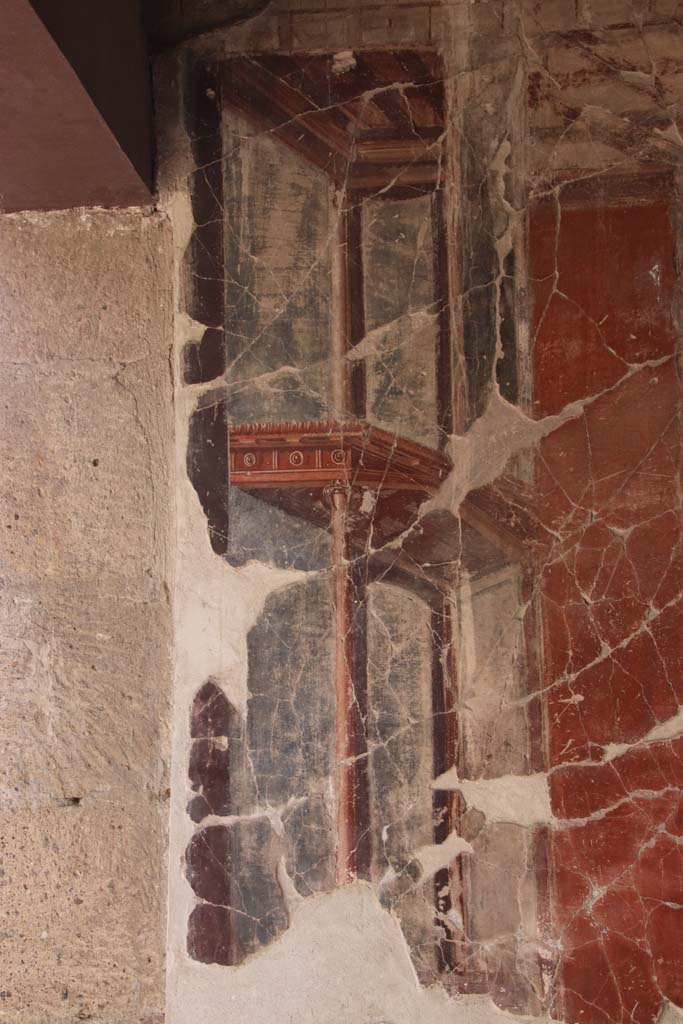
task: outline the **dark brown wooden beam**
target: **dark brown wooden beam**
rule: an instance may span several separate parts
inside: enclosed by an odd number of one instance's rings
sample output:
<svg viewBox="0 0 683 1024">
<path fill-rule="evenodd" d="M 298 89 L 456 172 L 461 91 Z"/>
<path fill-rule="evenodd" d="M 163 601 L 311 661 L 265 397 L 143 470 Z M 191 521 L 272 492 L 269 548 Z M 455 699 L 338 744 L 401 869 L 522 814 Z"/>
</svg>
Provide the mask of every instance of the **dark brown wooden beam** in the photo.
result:
<svg viewBox="0 0 683 1024">
<path fill-rule="evenodd" d="M 146 27 L 151 46 L 157 51 L 170 47 L 195 36 L 220 28 L 227 27 L 254 16 L 266 7 L 270 0 L 203 0 L 193 3 L 186 0 L 142 0 Z M 98 0 L 90 0 L 93 6 L 97 6 Z M 65 0 L 52 0 L 56 3 L 65 3 Z"/>
<path fill-rule="evenodd" d="M 442 134 L 440 129 L 433 132 L 422 131 L 419 137 L 414 136 L 400 138 L 393 134 L 384 138 L 378 137 L 374 133 L 361 136 L 356 144 L 356 158 L 359 162 L 387 164 L 397 164 L 415 162 L 437 163 L 441 148 L 439 141 Z"/>
<path fill-rule="evenodd" d="M 334 642 L 335 732 L 335 778 L 337 856 L 336 871 L 336 882 L 342 885 L 352 880 L 355 873 L 354 842 L 356 823 L 354 796 L 354 750 L 351 711 L 353 696 L 352 658 L 348 649 L 351 632 L 351 611 L 352 593 L 348 565 L 347 533 L 346 528 L 348 489 L 341 485 L 331 487 L 329 497 L 331 530 L 333 541 L 333 567 L 335 622 Z"/>
<path fill-rule="evenodd" d="M 151 189 L 153 185 L 153 121 L 150 71 L 145 34 L 138 0 L 63 0 L 30 0 L 31 4 L 70 64 L 90 97 L 143 181 Z"/>
<path fill-rule="evenodd" d="M 459 767 L 459 729 L 457 711 L 457 684 L 455 646 L 456 631 L 452 619 L 452 608 L 449 598 L 444 598 L 431 612 L 432 658 L 433 774 L 436 779 L 454 766 Z M 434 894 L 436 910 L 435 926 L 438 934 L 442 934 L 442 941 L 437 943 L 437 963 L 440 970 L 453 969 L 457 966 L 457 940 L 461 938 L 446 922 L 450 920 L 453 908 L 453 888 L 462 896 L 461 862 L 459 857 L 450 865 L 439 870 L 434 877 Z M 445 790 L 433 790 L 434 840 L 436 844 L 443 844 L 458 825 L 460 814 L 459 794 Z M 458 908 L 461 917 L 465 917 L 462 902 Z"/>
<path fill-rule="evenodd" d="M 146 204 L 152 201 L 150 190 L 66 57 L 28 0 L 4 0 L 0 38 L 0 118 L 3 128 L 3 158 L 0 168 L 0 211 L 61 209 L 79 206 L 100 206 L 111 207 Z M 110 43 L 103 38 L 92 40 L 93 47 Z M 124 76 L 130 72 L 122 61 L 119 74 Z"/>
<path fill-rule="evenodd" d="M 362 200 L 349 194 L 345 211 L 346 272 L 347 278 L 346 288 L 347 310 L 347 351 L 360 344 L 365 334 L 365 298 L 362 235 Z M 350 412 L 354 417 L 364 418 L 366 414 L 367 390 L 367 371 L 364 359 L 349 362 L 348 375 L 348 388 Z"/>
<path fill-rule="evenodd" d="M 432 203 L 432 217 L 435 295 L 438 311 L 438 332 L 436 358 L 437 414 L 440 446 L 444 446 L 454 430 L 454 358 L 452 333 L 448 249 L 444 196 L 443 189 L 435 191 Z"/>
<path fill-rule="evenodd" d="M 397 188 L 409 186 L 415 188 L 414 194 L 419 194 L 434 189 L 440 180 L 441 166 L 438 161 L 429 162 L 389 164 L 378 164 L 356 163 L 352 165 L 347 178 L 347 186 L 354 191 L 366 191 L 388 187 Z"/>
</svg>

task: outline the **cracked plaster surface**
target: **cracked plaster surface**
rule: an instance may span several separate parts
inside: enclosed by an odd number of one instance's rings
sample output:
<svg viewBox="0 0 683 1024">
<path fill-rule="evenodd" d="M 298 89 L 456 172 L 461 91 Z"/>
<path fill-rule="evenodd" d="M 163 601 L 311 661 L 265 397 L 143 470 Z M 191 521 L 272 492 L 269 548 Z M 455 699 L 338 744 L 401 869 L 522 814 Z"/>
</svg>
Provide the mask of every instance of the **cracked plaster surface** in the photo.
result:
<svg viewBox="0 0 683 1024">
<path fill-rule="evenodd" d="M 175 333 L 179 357 L 215 329 L 226 337 L 221 371 L 177 387 L 179 542 L 168 990 L 169 1020 L 240 1020 L 246 1012 L 260 1020 L 403 1021 L 520 1015 L 597 1023 L 670 1019 L 681 993 L 680 746 L 680 400 L 678 375 L 678 185 L 681 28 L 675 13 L 657 4 L 432 4 L 433 40 L 419 40 L 417 7 L 404 17 L 417 33 L 369 57 L 377 38 L 357 36 L 331 65 L 327 89 L 363 68 L 362 88 L 343 101 L 310 99 L 317 53 L 339 51 L 338 36 L 307 45 L 295 14 L 284 9 L 294 35 L 276 58 L 246 58 L 309 97 L 307 110 L 264 127 L 262 110 L 234 112 L 226 84 L 206 86 L 197 109 L 169 114 L 164 201 L 174 224 L 179 305 Z M 364 374 L 365 416 L 394 436 L 442 445 L 453 469 L 410 515 L 364 494 L 352 548 L 335 563 L 319 522 L 288 526 L 302 511 L 281 496 L 213 499 L 211 478 L 227 472 L 227 432 L 246 424 L 348 417 L 344 388 Z M 439 236 L 429 190 L 394 194 L 413 158 L 391 170 L 361 207 L 359 242 L 365 277 L 363 297 L 347 296 L 358 337 L 345 349 L 339 261 L 358 258 L 343 231 L 340 197 L 352 195 L 353 159 L 336 182 L 297 149 L 314 117 L 355 117 L 355 143 L 377 122 L 417 140 L 427 116 L 406 55 L 436 41 L 446 106 L 433 141 L 444 222 Z M 185 66 L 270 49 L 268 10 L 249 26 L 202 41 Z M 337 886 L 340 777 L 354 786 L 352 846 L 359 881 Z M 341 564 L 352 596 L 341 669 L 330 669 L 335 642 L 334 596 Z M 209 680 L 226 720 L 190 736 L 191 703 Z M 339 758 L 335 672 L 351 678 L 346 756 Z M 185 810 L 191 791 L 229 793 L 229 809 L 192 820 Z M 434 367 L 439 338 L 448 337 L 451 372 L 445 394 Z M 198 409 L 224 418 L 214 434 L 190 434 Z M 202 768 L 187 779 L 191 750 L 210 751 Z M 175 73 L 169 61 L 160 73 L 163 90 Z"/>
</svg>

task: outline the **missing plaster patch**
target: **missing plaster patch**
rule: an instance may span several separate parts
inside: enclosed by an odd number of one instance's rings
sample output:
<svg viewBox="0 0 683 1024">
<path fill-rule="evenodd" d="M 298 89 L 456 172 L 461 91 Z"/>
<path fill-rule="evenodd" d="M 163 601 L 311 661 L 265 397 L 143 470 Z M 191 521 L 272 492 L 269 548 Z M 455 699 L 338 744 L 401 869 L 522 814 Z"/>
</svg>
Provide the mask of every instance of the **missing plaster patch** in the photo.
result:
<svg viewBox="0 0 683 1024">
<path fill-rule="evenodd" d="M 504 822 L 526 826 L 551 822 L 553 818 L 546 775 L 542 772 L 526 776 L 507 775 L 490 779 L 459 779 L 457 770 L 455 766 L 434 780 L 432 789 L 460 791 L 469 806 L 479 810 L 490 821 Z"/>
<path fill-rule="evenodd" d="M 473 854 L 473 847 L 454 830 L 443 843 L 426 845 L 415 850 L 415 857 L 419 862 L 423 870 L 422 881 L 434 876 L 441 870 L 450 866 L 457 856 L 463 853 Z"/>
<path fill-rule="evenodd" d="M 636 744 L 620 743 L 611 743 L 604 746 L 603 751 L 603 762 L 611 761 L 627 752 L 631 747 L 671 740 L 683 735 L 683 706 L 679 706 L 677 714 L 655 726 Z"/>
<path fill-rule="evenodd" d="M 350 50 L 345 50 L 337 53 L 333 56 L 332 65 L 332 73 L 336 76 L 343 74 L 355 68 L 357 62 L 354 53 Z"/>
</svg>

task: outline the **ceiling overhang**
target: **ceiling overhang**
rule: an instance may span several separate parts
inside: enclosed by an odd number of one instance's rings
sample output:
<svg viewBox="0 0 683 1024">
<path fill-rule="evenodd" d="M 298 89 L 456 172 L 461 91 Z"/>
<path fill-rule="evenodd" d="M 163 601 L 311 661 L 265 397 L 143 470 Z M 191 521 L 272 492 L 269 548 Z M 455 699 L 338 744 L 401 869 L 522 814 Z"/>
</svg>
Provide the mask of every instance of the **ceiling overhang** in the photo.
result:
<svg viewBox="0 0 683 1024">
<path fill-rule="evenodd" d="M 0 60 L 3 70 L 0 86 L 0 115 L 3 126 L 3 160 L 0 166 L 0 211 L 46 210 L 88 206 L 119 207 L 151 203 L 152 126 L 150 88 L 146 50 L 136 4 L 131 0 L 105 0 L 51 4 L 36 0 L 5 0 L 0 38 Z"/>
</svg>

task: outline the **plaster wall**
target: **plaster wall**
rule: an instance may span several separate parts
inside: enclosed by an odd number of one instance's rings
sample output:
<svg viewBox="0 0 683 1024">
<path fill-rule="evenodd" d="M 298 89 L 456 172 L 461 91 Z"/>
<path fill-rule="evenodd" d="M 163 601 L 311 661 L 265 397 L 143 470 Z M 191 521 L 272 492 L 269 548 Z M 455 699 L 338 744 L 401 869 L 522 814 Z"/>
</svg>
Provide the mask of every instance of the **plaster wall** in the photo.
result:
<svg viewBox="0 0 683 1024">
<path fill-rule="evenodd" d="M 653 950 L 639 918 L 632 927 L 642 990 L 629 983 L 627 956 L 590 935 L 591 955 L 584 958 L 566 920 L 574 896 L 591 919 L 583 885 L 595 865 L 580 861 L 584 879 L 552 875 L 574 830 L 557 793 L 565 769 L 570 788 L 582 788 L 560 750 L 558 763 L 548 764 L 548 748 L 566 737 L 551 715 L 555 695 L 567 681 L 552 659 L 562 652 L 560 627 L 544 632 L 538 624 L 547 564 L 564 561 L 565 530 L 579 510 L 545 505 L 549 452 L 553 485 L 561 495 L 573 471 L 573 437 L 653 376 L 663 415 L 676 419 L 677 399 L 672 356 L 677 345 L 675 284 L 661 272 L 663 253 L 674 248 L 676 180 L 661 167 L 678 161 L 678 142 L 654 93 L 643 95 L 648 74 L 656 75 L 674 110 L 679 100 L 678 62 L 669 55 L 680 28 L 664 5 L 541 3 L 350 4 L 322 10 L 319 5 L 273 3 L 257 19 L 202 39 L 159 64 L 159 94 L 165 111 L 162 203 L 174 228 L 179 566 L 176 580 L 176 683 L 170 844 L 168 1020 L 383 1021 L 494 1019 L 519 1014 L 601 1022 L 676 1014 L 669 964 L 654 977 Z M 327 634 L 314 601 L 297 620 L 295 595 L 330 582 L 329 548 L 308 524 L 289 534 L 285 510 L 226 488 L 228 454 L 222 440 L 234 425 L 254 419 L 230 406 L 236 379 L 244 409 L 263 390 L 261 368 L 237 381 L 228 346 L 211 333 L 230 323 L 236 266 L 286 283 L 278 328 L 286 334 L 293 297 L 303 293 L 311 277 L 292 257 L 302 242 L 295 212 L 305 178 L 321 180 L 284 151 L 268 180 L 258 182 L 275 247 L 236 232 L 234 138 L 226 144 L 220 126 L 241 124 L 232 113 L 221 122 L 220 61 L 244 54 L 293 71 L 288 59 L 334 53 L 337 70 L 365 51 L 436 47 L 444 62 L 450 161 L 444 193 L 451 242 L 452 327 L 457 365 L 446 483 L 419 510 L 417 529 L 462 537 L 439 553 L 458 591 L 455 640 L 442 642 L 438 662 L 444 667 L 455 648 L 465 690 L 458 693 L 471 758 L 430 771 L 418 757 L 405 798 L 424 786 L 417 816 L 444 811 L 427 789 L 456 794 L 458 832 L 431 844 L 417 828 L 414 847 L 381 878 L 310 887 L 288 845 L 292 801 L 261 794 L 250 809 L 220 810 L 199 821 L 188 813 L 204 783 L 188 771 L 196 739 L 190 734 L 196 696 L 209 681 L 247 725 L 263 681 L 253 674 L 253 637 L 291 637 L 291 667 Z M 276 933 L 261 933 L 263 949 L 231 947 L 236 900 L 229 886 L 246 868 L 227 838 L 258 821 L 268 839 L 245 854 L 278 906 Z M 622 225 L 612 234 L 612 262 L 603 257 L 601 295 L 645 287 L 632 342 L 614 304 L 615 333 L 594 331 L 592 279 L 581 252 L 622 205 Z M 367 333 L 349 360 L 381 354 L 386 330 L 399 366 L 402 349 L 419 359 L 432 345 L 433 296 L 420 290 L 389 324 L 374 322 L 366 301 Z M 465 504 L 477 493 L 503 494 L 510 479 L 528 497 L 505 523 L 523 534 L 520 572 L 509 554 L 487 558 L 485 538 L 474 541 Z M 432 881 L 450 871 L 450 931 L 470 938 L 456 950 L 454 966 L 415 956 L 415 935 L 432 926 Z M 377 260 L 375 301 L 400 280 L 402 257 L 419 283 L 420 250 L 409 238 L 427 238 L 421 206 L 410 231 L 370 232 L 363 226 L 372 274 L 373 245 L 394 240 L 390 265 Z M 397 699 L 409 659 L 416 686 L 427 667 L 419 656 L 424 610 L 401 612 L 382 636 L 395 652 L 386 673 Z M 636 225 L 648 190 L 666 196 L 663 223 L 651 225 L 660 269 L 654 290 L 628 258 L 627 225 Z M 433 389 L 426 371 L 419 400 L 408 402 L 399 387 L 384 423 L 411 437 L 429 425 Z M 276 133 L 257 119 L 238 131 L 272 160 Z M 577 701 L 557 712 L 569 732 L 598 728 Z M 581 241 L 566 260 L 561 243 L 583 202 L 586 212 Z M 399 710 L 408 761 L 410 735 L 426 724 L 407 700 Z M 333 206 L 312 251 L 333 251 L 339 239 Z M 619 417 L 605 414 L 602 448 L 618 448 Z M 618 979 L 590 1004 L 596 963 L 601 977 L 612 966 Z M 652 345 L 638 341 L 656 320 L 666 335 L 650 364 Z M 289 668 L 279 665 L 285 717 L 298 697 L 283 685 Z M 333 780 L 316 779 L 316 795 L 333 807 Z M 260 304 L 252 277 L 238 279 L 246 303 Z M 408 530 L 385 555 L 414 553 Z M 557 280 L 582 279 L 564 306 Z M 370 658 L 370 691 L 379 696 L 383 674 Z M 207 909 L 201 944 L 187 922 Z M 276 729 L 261 738 L 271 759 L 281 741 Z M 219 356 L 188 376 L 212 341 Z M 234 750 L 221 732 L 208 733 L 215 751 Z M 330 687 L 328 662 L 316 660 L 319 686 Z M 375 614 L 391 594 L 375 593 L 367 607 Z M 311 416 L 294 398 L 286 419 Z M 253 217 L 254 177 L 241 199 Z M 628 734 L 636 738 L 653 722 L 645 718 Z M 301 370 L 319 362 L 321 353 L 301 358 Z M 465 558 L 480 562 L 473 585 Z M 583 639 L 597 607 L 577 627 Z M 620 709 L 608 728 L 621 737 Z M 368 374 L 369 397 L 377 398 L 372 366 Z M 316 674 L 308 662 L 303 670 L 307 687 Z"/>
<path fill-rule="evenodd" d="M 0 1018 L 16 1024 L 87 1020 L 108 1024 L 233 1024 L 247 1019 L 298 1024 L 488 1022 L 526 1017 L 607 1024 L 679 1020 L 681 956 L 674 937 L 680 910 L 680 777 L 680 387 L 678 379 L 677 188 L 680 25 L 668 3 L 354 3 L 332 9 L 281 0 L 241 27 L 215 33 L 158 60 L 162 212 L 7 216 L 0 225 L 3 451 L 9 470 L 3 483 L 3 784 Z M 348 884 L 336 885 L 332 592 L 336 573 L 328 530 L 228 484 L 228 430 L 258 420 L 322 418 L 339 400 L 338 333 L 339 200 L 324 173 L 222 104 L 219 61 L 240 54 L 337 54 L 335 70 L 353 68 L 354 50 L 435 47 L 443 60 L 449 173 L 443 187 L 450 252 L 451 321 L 455 360 L 448 477 L 415 512 L 419 536 L 438 546 L 420 549 L 411 528 L 385 544 L 371 493 L 361 503 L 374 529 L 353 570 L 365 570 L 366 707 L 369 867 Z M 394 432 L 436 443 L 434 245 L 426 199 L 371 199 L 359 224 L 373 290 L 365 295 L 366 332 L 348 362 L 368 360 L 369 415 Z M 434 692 L 452 670 L 459 704 L 435 712 Z M 457 718 L 461 751 L 445 744 L 433 720 Z M 383 579 L 403 557 L 414 576 Z"/>
</svg>

